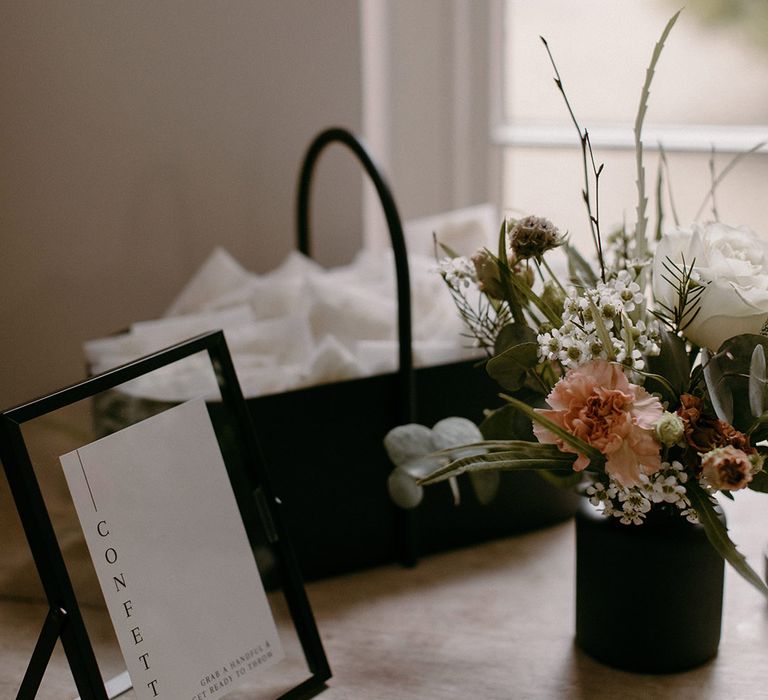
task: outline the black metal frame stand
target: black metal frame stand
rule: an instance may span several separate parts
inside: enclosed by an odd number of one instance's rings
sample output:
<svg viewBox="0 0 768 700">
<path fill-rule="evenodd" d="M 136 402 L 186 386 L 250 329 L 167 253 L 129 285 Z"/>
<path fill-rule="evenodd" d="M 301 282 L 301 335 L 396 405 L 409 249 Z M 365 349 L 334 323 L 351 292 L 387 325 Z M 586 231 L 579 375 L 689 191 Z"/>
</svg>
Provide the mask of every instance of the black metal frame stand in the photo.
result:
<svg viewBox="0 0 768 700">
<path fill-rule="evenodd" d="M 108 700 L 107 693 L 49 514 L 22 432 L 24 423 L 96 395 L 197 353 L 207 352 L 216 377 L 235 441 L 242 454 L 244 467 L 235 465 L 227 467 L 244 524 L 261 520 L 265 531 L 271 533 L 270 539 L 280 566 L 282 588 L 311 676 L 280 696 L 280 700 L 294 700 L 311 697 L 323 689 L 331 673 L 294 554 L 285 533 L 280 500 L 274 496 L 251 420 L 222 331 L 215 331 L 178 344 L 18 407 L 0 413 L 0 455 L 16 505 L 49 605 L 49 610 L 17 695 L 17 700 L 31 700 L 35 697 L 57 641 L 61 640 L 81 700 Z M 249 538 L 256 535 L 245 525 Z M 259 505 L 253 494 L 262 495 Z"/>
</svg>

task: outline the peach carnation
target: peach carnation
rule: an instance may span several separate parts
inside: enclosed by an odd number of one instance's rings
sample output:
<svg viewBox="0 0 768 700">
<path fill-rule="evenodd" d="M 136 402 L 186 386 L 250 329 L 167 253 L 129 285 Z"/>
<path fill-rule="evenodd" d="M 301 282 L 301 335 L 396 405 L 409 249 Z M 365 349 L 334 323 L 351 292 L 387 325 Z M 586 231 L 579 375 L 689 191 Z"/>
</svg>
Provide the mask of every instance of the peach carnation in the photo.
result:
<svg viewBox="0 0 768 700">
<path fill-rule="evenodd" d="M 639 386 L 629 382 L 619 365 L 603 360 L 594 360 L 569 370 L 556 384 L 547 398 L 547 402 L 551 409 L 535 409 L 537 413 L 549 419 L 571 434 L 599 450 L 606 457 L 605 470 L 624 486 L 639 485 L 641 474 L 651 475 L 661 468 L 660 445 L 654 435 L 654 427 L 663 414 L 663 409 L 658 399 Z M 573 466 L 574 470 L 581 471 L 589 465 L 589 459 L 549 430 L 534 421 L 534 433 L 540 442 L 556 444 L 560 450 L 579 454 Z"/>
</svg>

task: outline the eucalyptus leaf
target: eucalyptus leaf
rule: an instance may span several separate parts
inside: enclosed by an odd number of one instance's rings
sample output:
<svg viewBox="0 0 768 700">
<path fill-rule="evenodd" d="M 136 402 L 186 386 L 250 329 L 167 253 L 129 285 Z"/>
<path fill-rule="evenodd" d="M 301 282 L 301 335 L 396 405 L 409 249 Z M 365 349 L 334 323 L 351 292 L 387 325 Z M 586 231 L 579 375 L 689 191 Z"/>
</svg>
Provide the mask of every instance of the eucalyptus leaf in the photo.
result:
<svg viewBox="0 0 768 700">
<path fill-rule="evenodd" d="M 430 429 L 423 425 L 412 423 L 395 427 L 387 433 L 384 439 L 384 447 L 390 459 L 395 466 L 400 466 L 411 460 L 422 457 L 435 450 L 432 433 Z"/>
<path fill-rule="evenodd" d="M 440 421 L 431 429 L 419 424 L 408 424 L 394 428 L 384 438 L 385 448 L 395 468 L 388 478 L 388 491 L 394 503 L 403 508 L 415 508 L 423 498 L 423 490 L 418 480 L 432 473 L 437 469 L 461 458 L 476 457 L 483 454 L 489 449 L 484 443 L 482 433 L 472 421 L 461 417 L 450 417 Z M 478 487 L 481 491 L 478 497 L 491 498 L 491 480 L 487 479 Z M 455 479 L 450 479 L 450 485 L 455 501 L 459 500 L 459 488 Z M 506 444 L 500 445 L 496 449 L 506 449 Z"/>
<path fill-rule="evenodd" d="M 504 326 L 499 333 L 494 345 L 494 353 L 497 355 L 514 346 L 527 342 L 537 342 L 537 333 L 527 325 L 516 323 L 511 323 Z"/>
<path fill-rule="evenodd" d="M 500 354 L 490 359 L 486 365 L 486 371 L 500 386 L 509 391 L 516 391 L 523 387 L 528 371 L 535 367 L 538 362 L 538 344 L 534 342 L 524 342 L 509 348 Z"/>
<path fill-rule="evenodd" d="M 702 366 L 706 385 L 713 408 L 718 418 L 728 423 L 733 423 L 733 396 L 730 388 L 725 381 L 717 356 L 712 356 L 706 348 L 702 348 L 701 352 Z"/>
<path fill-rule="evenodd" d="M 768 337 L 752 334 L 743 334 L 727 339 L 718 350 L 718 359 L 722 372 L 723 377 L 733 396 L 740 397 L 748 397 L 750 392 L 750 380 L 752 359 L 757 345 L 762 346 L 764 353 L 768 353 Z M 734 401 L 733 419 L 732 424 L 743 433 L 749 430 L 755 420 L 749 401 L 745 400 Z M 752 434 L 753 442 L 768 437 L 767 426 L 763 425 L 760 429 Z"/>
<path fill-rule="evenodd" d="M 473 443 L 477 443 L 483 439 L 483 435 L 475 423 L 468 419 L 461 417 L 448 417 L 435 424 L 432 429 L 432 440 L 435 450 L 443 450 Z"/>
<path fill-rule="evenodd" d="M 744 557 L 738 551 L 728 536 L 726 526 L 717 513 L 710 497 L 697 482 L 689 482 L 686 486 L 688 495 L 709 540 L 716 550 L 740 575 L 768 599 L 768 587 L 761 577 L 753 570 Z"/>
<path fill-rule="evenodd" d="M 762 415 L 764 411 L 764 393 L 766 382 L 766 360 L 765 351 L 762 345 L 756 344 L 751 356 L 749 378 L 749 400 L 750 406 L 753 416 L 758 417 Z"/>
<path fill-rule="evenodd" d="M 395 504 L 404 509 L 409 509 L 417 507 L 423 498 L 423 487 L 419 485 L 413 477 L 400 468 L 397 468 L 390 473 L 388 480 L 388 489 L 390 497 Z"/>
</svg>

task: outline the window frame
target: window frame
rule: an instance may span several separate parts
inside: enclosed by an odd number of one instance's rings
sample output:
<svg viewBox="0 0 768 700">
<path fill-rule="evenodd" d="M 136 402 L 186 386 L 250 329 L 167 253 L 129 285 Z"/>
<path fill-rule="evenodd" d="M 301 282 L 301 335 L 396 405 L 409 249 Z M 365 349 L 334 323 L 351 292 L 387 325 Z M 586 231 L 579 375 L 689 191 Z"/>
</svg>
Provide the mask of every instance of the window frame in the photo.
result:
<svg viewBox="0 0 768 700">
<path fill-rule="evenodd" d="M 507 118 L 504 112 L 508 83 L 505 79 L 503 56 L 510 40 L 506 32 L 509 8 L 508 0 L 491 0 L 492 6 L 489 45 L 492 51 L 491 62 L 491 114 L 490 139 L 493 146 L 503 148 L 581 148 L 571 122 L 564 120 L 544 123 Z M 663 148 L 666 153 L 706 153 L 714 151 L 720 154 L 736 155 L 754 150 L 755 154 L 768 155 L 768 124 L 744 125 L 733 125 L 658 123 L 650 122 L 643 126 L 643 148 L 650 151 L 657 151 Z M 634 124 L 630 122 L 606 122 L 589 123 L 589 133 L 592 146 L 597 149 L 616 151 L 635 151 Z"/>
</svg>

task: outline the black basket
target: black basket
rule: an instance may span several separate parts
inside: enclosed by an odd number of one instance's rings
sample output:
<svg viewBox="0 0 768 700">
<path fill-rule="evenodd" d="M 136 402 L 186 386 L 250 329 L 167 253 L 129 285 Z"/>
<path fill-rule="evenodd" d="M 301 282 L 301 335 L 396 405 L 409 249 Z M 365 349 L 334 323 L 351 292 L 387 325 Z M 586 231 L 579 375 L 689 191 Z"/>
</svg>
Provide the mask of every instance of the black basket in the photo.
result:
<svg viewBox="0 0 768 700">
<path fill-rule="evenodd" d="M 318 157 L 327 145 L 338 142 L 352 150 L 377 188 L 388 224 L 396 268 L 398 308 L 399 365 L 398 372 L 311 387 L 247 400 L 276 492 L 282 498 L 291 539 L 305 578 L 312 579 L 396 561 L 414 565 L 419 555 L 453 548 L 545 526 L 572 516 L 579 501 L 574 494 L 557 488 L 534 473 L 503 473 L 499 493 L 490 505 L 479 504 L 465 477 L 459 478 L 463 502 L 457 507 L 446 484 L 427 488 L 422 504 L 414 511 L 402 511 L 388 499 L 387 478 L 393 468 L 383 448 L 383 437 L 392 427 L 413 421 L 430 426 L 444 417 L 461 416 L 479 423 L 486 408 L 499 407 L 498 388 L 475 361 L 464 361 L 414 370 L 412 362 L 410 289 L 406 248 L 400 219 L 390 188 L 360 140 L 347 130 L 334 127 L 319 134 L 308 148 L 300 174 L 297 202 L 297 241 L 300 252 L 310 254 L 309 205 L 312 175 Z"/>
<path fill-rule="evenodd" d="M 575 513 L 579 500 L 574 493 L 556 487 L 533 472 L 504 472 L 497 497 L 487 506 L 478 502 L 466 476 L 458 478 L 463 501 L 457 507 L 446 483 L 427 488 L 421 506 L 408 512 L 399 508 L 388 498 L 387 479 L 393 468 L 385 452 L 382 439 L 391 428 L 413 421 L 429 426 L 448 416 L 461 416 L 480 423 L 484 409 L 499 407 L 498 388 L 474 359 L 413 370 L 412 362 L 410 289 L 406 249 L 400 218 L 389 187 L 361 142 L 347 130 L 336 128 L 321 132 L 309 147 L 301 170 L 297 199 L 298 249 L 309 255 L 309 200 L 312 174 L 318 157 L 326 146 L 337 141 L 353 151 L 376 186 L 388 223 L 396 271 L 398 306 L 399 369 L 395 372 L 250 398 L 247 402 L 276 495 L 281 499 L 288 531 L 304 577 L 311 580 L 397 561 L 412 566 L 419 556 L 534 529 L 566 519 Z M 96 434 L 105 435 L 174 405 L 112 391 L 95 399 Z M 214 404 L 209 408 L 214 422 L 219 414 Z"/>
</svg>

